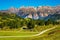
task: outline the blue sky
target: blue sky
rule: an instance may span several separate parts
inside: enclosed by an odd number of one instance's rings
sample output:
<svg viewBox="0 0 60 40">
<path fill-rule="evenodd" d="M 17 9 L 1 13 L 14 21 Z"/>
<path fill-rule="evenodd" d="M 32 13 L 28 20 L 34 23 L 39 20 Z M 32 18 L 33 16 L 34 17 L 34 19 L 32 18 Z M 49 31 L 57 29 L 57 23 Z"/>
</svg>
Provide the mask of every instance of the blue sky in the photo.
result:
<svg viewBox="0 0 60 40">
<path fill-rule="evenodd" d="M 9 8 L 13 6 L 14 7 L 18 8 L 22 6 L 35 6 L 33 7 L 42 6 L 55 6 L 60 5 L 60 0 L 0 0 L 0 10 L 8 9 Z"/>
</svg>

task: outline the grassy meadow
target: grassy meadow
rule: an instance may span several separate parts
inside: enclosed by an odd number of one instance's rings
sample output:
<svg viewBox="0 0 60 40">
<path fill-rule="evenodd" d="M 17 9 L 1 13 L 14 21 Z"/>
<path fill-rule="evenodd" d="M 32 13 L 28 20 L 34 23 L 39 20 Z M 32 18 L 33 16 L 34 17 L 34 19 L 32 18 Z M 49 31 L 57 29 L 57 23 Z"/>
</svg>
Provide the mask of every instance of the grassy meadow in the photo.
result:
<svg viewBox="0 0 60 40">
<path fill-rule="evenodd" d="M 38 20 L 40 19 L 36 20 L 28 18 L 22 18 L 16 15 L 17 14 L 9 13 L 4 13 L 0 12 L 0 40 L 60 40 L 60 22 L 54 21 L 50 19 L 46 20 L 48 21 L 42 20 Z M 56 28 L 43 33 L 43 34 L 36 36 L 31 36 L 34 35 L 39 34 L 41 32 L 48 29 L 53 28 L 53 27 L 57 27 Z M 57 18 L 58 18 L 58 17 L 57 16 Z M 60 17 L 59 16 L 59 18 L 60 18 Z M 10 37 L 9 38 L 9 36 L 10 36 Z"/>
<path fill-rule="evenodd" d="M 0 40 L 60 40 L 60 25 L 49 25 L 51 29 L 51 26 L 53 27 L 56 27 L 55 29 L 48 31 L 42 34 L 42 35 L 39 35 L 39 36 L 34 36 L 32 37 L 32 35 L 38 34 L 39 32 L 30 32 L 28 31 L 28 32 L 24 32 L 23 30 L 21 32 L 20 31 L 16 31 L 16 30 L 15 31 L 4 31 L 2 30 L 0 31 Z M 1 36 L 31 36 L 31 37 L 6 37 L 4 38 L 4 37 L 1 37 Z M 41 28 L 39 28 L 40 32 L 44 29 L 45 30 L 43 27 L 41 31 Z M 46 29 L 48 29 L 48 26 L 44 26 L 47 27 Z M 57 27 L 56 26 L 57 26 Z M 38 30 L 37 30 L 38 31 Z"/>
</svg>

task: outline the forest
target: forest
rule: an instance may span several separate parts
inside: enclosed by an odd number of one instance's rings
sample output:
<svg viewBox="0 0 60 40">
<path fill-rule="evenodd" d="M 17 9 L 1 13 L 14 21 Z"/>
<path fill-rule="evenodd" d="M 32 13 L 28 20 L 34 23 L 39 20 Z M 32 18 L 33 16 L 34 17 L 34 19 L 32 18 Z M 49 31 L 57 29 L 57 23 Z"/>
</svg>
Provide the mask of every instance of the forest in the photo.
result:
<svg viewBox="0 0 60 40">
<path fill-rule="evenodd" d="M 38 19 L 37 20 L 29 18 L 22 18 L 19 16 L 13 13 L 11 13 L 5 12 L 7 13 L 3 12 L 0 12 L 0 29 L 17 29 L 25 26 L 27 27 L 22 29 L 34 29 L 34 27 L 38 26 L 36 27 L 41 26 L 45 26 L 50 24 L 55 25 L 56 25 L 60 24 L 60 22 L 54 21 L 50 19 L 49 18 L 46 22 L 46 20 L 42 20 Z"/>
</svg>

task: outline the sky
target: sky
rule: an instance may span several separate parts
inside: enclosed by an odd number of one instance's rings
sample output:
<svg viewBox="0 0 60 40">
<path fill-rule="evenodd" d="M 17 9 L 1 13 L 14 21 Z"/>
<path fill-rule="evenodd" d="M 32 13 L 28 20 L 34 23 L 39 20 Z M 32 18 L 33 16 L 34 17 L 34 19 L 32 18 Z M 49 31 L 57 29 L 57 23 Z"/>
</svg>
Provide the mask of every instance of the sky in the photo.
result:
<svg viewBox="0 0 60 40">
<path fill-rule="evenodd" d="M 0 10 L 4 10 L 10 8 L 11 7 L 20 8 L 22 6 L 35 6 L 33 7 L 42 6 L 55 6 L 60 5 L 60 0 L 0 0 Z"/>
</svg>

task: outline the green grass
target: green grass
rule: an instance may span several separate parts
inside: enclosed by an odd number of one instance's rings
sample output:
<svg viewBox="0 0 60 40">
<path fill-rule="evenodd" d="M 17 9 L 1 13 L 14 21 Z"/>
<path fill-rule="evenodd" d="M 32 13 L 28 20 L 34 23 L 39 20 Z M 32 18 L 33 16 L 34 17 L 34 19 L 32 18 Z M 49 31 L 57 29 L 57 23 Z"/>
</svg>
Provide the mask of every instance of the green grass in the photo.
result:
<svg viewBox="0 0 60 40">
<path fill-rule="evenodd" d="M 57 26 L 58 27 L 54 29 L 44 33 L 45 34 L 39 35 L 41 36 L 31 37 L 12 37 L 8 38 L 10 37 L 6 38 L 0 38 L 0 40 L 60 40 L 60 25 L 54 25 L 56 26 L 51 26 L 53 27 Z M 10 32 L 12 31 L 8 32 L 5 32 L 1 31 L 0 34 L 0 36 L 13 36 L 11 35 L 15 36 L 13 35 L 18 36 L 28 36 L 29 34 L 29 36 L 37 34 L 39 32 L 16 32 L 18 31 Z M 52 32 L 54 33 L 51 33 Z M 52 34 L 49 34 L 50 33 Z"/>
<path fill-rule="evenodd" d="M 34 40 L 60 40 L 60 25 L 55 25 L 58 27 L 45 33 L 41 35 L 34 38 Z M 55 27 L 54 25 L 53 27 Z M 51 32 L 52 32 L 52 33 L 51 34 Z M 50 34 L 49 35 L 49 33 L 50 33 Z"/>
<path fill-rule="evenodd" d="M 8 32 L 1 31 L 0 34 L 0 36 L 27 36 L 31 35 L 29 36 L 34 35 L 39 33 L 36 32 L 25 32 L 27 33 L 23 32 L 10 32 L 12 31 Z"/>
</svg>

